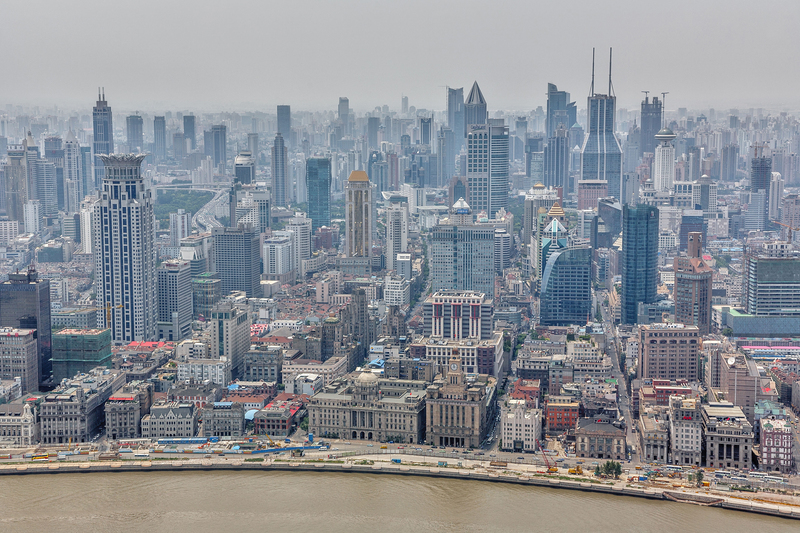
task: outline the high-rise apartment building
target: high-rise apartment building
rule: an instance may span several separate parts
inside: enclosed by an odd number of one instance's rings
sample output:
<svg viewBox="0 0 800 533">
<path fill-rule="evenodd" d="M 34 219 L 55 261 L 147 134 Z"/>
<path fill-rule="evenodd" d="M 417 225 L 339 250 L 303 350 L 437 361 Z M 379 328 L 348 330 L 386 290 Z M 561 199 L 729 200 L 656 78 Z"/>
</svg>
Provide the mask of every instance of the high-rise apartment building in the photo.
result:
<svg viewBox="0 0 800 533">
<path fill-rule="evenodd" d="M 100 157 L 105 169 L 102 190 L 99 201 L 94 204 L 93 226 L 95 271 L 98 306 L 106 312 L 102 314 L 105 327 L 111 328 L 113 343 L 126 344 L 135 341 L 152 341 L 156 336 L 157 309 L 156 282 L 157 251 L 155 244 L 155 234 L 154 199 L 151 191 L 146 189 L 140 168 L 144 155 L 101 155 Z"/>
<path fill-rule="evenodd" d="M 226 295 L 235 290 L 244 291 L 250 297 L 261 297 L 260 276 L 261 272 L 259 234 L 251 224 L 239 224 L 236 228 L 224 227 L 214 227 L 212 233 L 214 244 L 214 254 L 216 269 L 222 281 L 222 294 Z"/>
<path fill-rule="evenodd" d="M 474 224 L 471 207 L 461 198 L 454 204 L 447 219 L 443 219 L 431 232 L 429 255 L 432 290 L 466 290 L 484 293 L 490 298 L 494 298 L 494 226 Z"/>
<path fill-rule="evenodd" d="M 639 325 L 639 347 L 638 378 L 644 378 L 678 380 L 686 380 L 690 382 L 695 382 L 699 380 L 699 355 L 702 344 L 702 336 L 697 326 L 691 326 L 678 323 L 656 323 Z"/>
<path fill-rule="evenodd" d="M 622 304 L 621 321 L 625 324 L 633 324 L 637 322 L 638 304 L 655 302 L 657 287 L 659 215 L 657 207 L 644 205 L 631 206 L 623 205 L 623 241 L 620 267 L 622 274 Z"/>
<path fill-rule="evenodd" d="M 25 155 L 25 147 L 22 145 L 8 145 L 6 162 L 4 166 L 6 209 L 9 219 L 24 223 L 24 207 L 28 199 L 27 162 Z"/>
<path fill-rule="evenodd" d="M 299 278 L 305 277 L 306 272 L 303 262 L 311 258 L 312 240 L 312 220 L 306 217 L 306 214 L 302 212 L 295 212 L 295 216 L 288 220 L 284 228 L 285 231 L 291 233 L 290 237 L 293 247 L 293 254 L 292 264 Z"/>
<path fill-rule="evenodd" d="M 103 179 L 103 165 L 102 160 L 99 155 L 104 154 L 109 155 L 114 153 L 113 128 L 113 120 L 111 107 L 108 104 L 103 93 L 98 92 L 98 99 L 93 110 L 93 144 L 94 166 L 94 185 L 93 189 L 100 187 Z"/>
<path fill-rule="evenodd" d="M 190 144 L 190 150 L 194 150 L 197 148 L 196 131 L 196 123 L 194 115 L 183 115 L 183 127 L 184 137 L 189 140 Z"/>
<path fill-rule="evenodd" d="M 408 251 L 408 236 L 409 214 L 408 204 L 405 197 L 394 196 L 390 198 L 386 204 L 386 270 L 396 270 L 397 255 Z"/>
<path fill-rule="evenodd" d="M 264 274 L 270 277 L 268 279 L 280 279 L 279 277 L 289 274 L 292 270 L 293 254 L 291 238 L 279 236 L 266 239 L 263 246 L 263 252 Z"/>
<path fill-rule="evenodd" d="M 285 143 L 285 139 L 280 132 L 276 136 L 273 143 L 271 160 L 272 170 L 272 193 L 275 207 L 286 207 L 291 198 L 291 189 L 288 176 L 288 150 Z"/>
<path fill-rule="evenodd" d="M 308 215 L 312 222 L 312 232 L 316 232 L 320 227 L 331 225 L 331 214 L 330 209 L 332 176 L 331 171 L 331 159 L 328 157 L 320 157 L 316 156 L 309 158 L 306 162 L 306 186 L 308 193 Z"/>
<path fill-rule="evenodd" d="M 80 203 L 83 199 L 82 162 L 79 143 L 73 131 L 69 129 L 64 144 L 64 180 L 66 191 L 69 191 L 65 199 L 67 213 L 77 213 L 80 209 Z"/>
<path fill-rule="evenodd" d="M 464 122 L 468 133 L 470 125 L 479 125 L 486 124 L 488 117 L 486 101 L 476 81 L 475 81 L 468 96 L 467 100 L 464 105 L 464 111 L 465 115 Z"/>
<path fill-rule="evenodd" d="M 577 107 L 575 102 L 570 102 L 570 94 L 565 91 L 559 91 L 555 84 L 548 83 L 547 98 L 546 123 L 546 131 L 548 139 L 554 136 L 560 124 L 567 130 L 573 126 L 577 121 Z"/>
<path fill-rule="evenodd" d="M 25 394 L 35 392 L 39 389 L 40 379 L 39 362 L 37 354 L 37 339 L 35 330 L 9 327 L 0 327 L 0 380 L 10 380 L 20 379 L 21 393 Z"/>
<path fill-rule="evenodd" d="M 126 117 L 126 136 L 128 145 L 128 149 L 132 152 L 142 152 L 144 147 L 143 126 L 143 118 L 138 115 L 131 115 Z"/>
<path fill-rule="evenodd" d="M 0 327 L 4 327 L 34 330 L 33 336 L 36 340 L 38 357 L 37 372 L 38 386 L 47 383 L 52 373 L 52 349 L 51 326 L 50 283 L 48 279 L 40 279 L 32 266 L 26 273 L 9 273 L 7 281 L 0 283 Z"/>
<path fill-rule="evenodd" d="M 292 145 L 292 130 L 291 109 L 290 105 L 277 105 L 277 133 L 281 135 L 287 145 Z"/>
<path fill-rule="evenodd" d="M 659 141 L 655 139 L 657 134 L 662 128 L 663 112 L 663 104 L 657 96 L 650 99 L 647 95 L 641 105 L 641 124 L 640 129 L 641 133 L 640 150 L 637 158 L 641 158 L 643 153 L 654 153 Z"/>
<path fill-rule="evenodd" d="M 709 335 L 711 322 L 712 290 L 712 284 L 713 270 L 702 260 L 702 250 L 703 234 L 699 232 L 689 232 L 687 255 L 675 257 L 673 261 L 673 267 L 675 276 L 673 297 L 675 304 L 675 322 L 698 326 L 701 335 Z"/>
<path fill-rule="evenodd" d="M 213 358 L 226 358 L 231 364 L 231 374 L 234 379 L 238 378 L 244 370 L 244 358 L 250 347 L 250 332 L 251 320 L 248 312 L 235 306 L 231 302 L 223 300 L 212 309 L 210 320 L 211 325 L 212 341 L 209 347 L 209 356 Z"/>
<path fill-rule="evenodd" d="M 192 230 L 191 219 L 191 213 L 187 213 L 184 209 L 179 209 L 177 213 L 170 213 L 169 217 L 170 247 L 177 248 L 181 247 L 181 240 L 190 235 Z"/>
<path fill-rule="evenodd" d="M 663 128 L 656 134 L 655 139 L 659 142 L 655 148 L 652 177 L 654 184 L 655 190 L 661 192 L 668 192 L 672 191 L 675 180 L 675 150 L 673 143 L 676 136 L 669 128 Z"/>
</svg>

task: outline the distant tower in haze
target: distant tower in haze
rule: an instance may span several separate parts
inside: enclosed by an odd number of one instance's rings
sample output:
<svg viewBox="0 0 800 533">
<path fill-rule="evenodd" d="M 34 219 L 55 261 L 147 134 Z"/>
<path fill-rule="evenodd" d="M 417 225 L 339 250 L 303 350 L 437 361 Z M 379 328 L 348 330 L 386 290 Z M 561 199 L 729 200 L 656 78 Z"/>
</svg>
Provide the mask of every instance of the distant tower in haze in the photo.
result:
<svg viewBox="0 0 800 533">
<path fill-rule="evenodd" d="M 150 341 L 155 339 L 157 331 L 156 267 L 157 261 L 157 252 L 155 244 L 154 201 L 151 191 L 145 188 L 140 166 L 145 155 L 100 155 L 105 171 L 100 198 L 94 205 L 93 225 L 97 304 L 103 323 L 111 329 L 112 339 L 115 344 L 127 344 L 134 341 Z"/>
<path fill-rule="evenodd" d="M 290 105 L 277 105 L 277 132 L 283 136 L 284 142 L 287 146 L 292 146 L 292 137 L 291 135 L 292 131 L 291 110 Z"/>
<path fill-rule="evenodd" d="M 675 179 L 675 149 L 672 143 L 677 136 L 670 129 L 665 127 L 658 132 L 655 137 L 659 144 L 655 149 L 652 177 L 656 191 L 667 192 L 672 191 Z"/>
<path fill-rule="evenodd" d="M 250 151 L 241 151 L 236 157 L 234 161 L 234 181 L 243 184 L 250 184 L 255 182 L 255 162 Z"/>
<path fill-rule="evenodd" d="M 646 91 L 645 98 L 641 105 L 641 131 L 640 150 L 638 156 L 640 159 L 643 153 L 654 153 L 658 142 L 655 135 L 662 129 L 663 117 L 663 104 L 657 97 L 649 98 Z"/>
<path fill-rule="evenodd" d="M 338 107 L 338 118 L 341 123 L 342 127 L 342 133 L 345 137 L 350 134 L 350 118 L 349 99 L 346 97 L 340 97 Z"/>
<path fill-rule="evenodd" d="M 285 207 L 290 193 L 288 183 L 288 173 L 287 169 L 288 157 L 288 151 L 285 145 L 285 140 L 281 133 L 277 133 L 272 146 L 272 187 L 274 202 L 274 206 L 281 207 Z"/>
<path fill-rule="evenodd" d="M 10 219 L 24 224 L 24 207 L 28 199 L 28 185 L 25 146 L 21 144 L 19 145 L 9 145 L 7 149 L 7 163 L 3 166 L 5 179 L 6 210 Z"/>
<path fill-rule="evenodd" d="M 154 154 L 156 161 L 161 162 L 166 160 L 167 151 L 166 132 L 166 121 L 164 116 L 154 116 Z"/>
<path fill-rule="evenodd" d="M 207 154 L 212 156 L 214 166 L 218 173 L 225 174 L 227 162 L 227 127 L 224 125 L 213 125 L 208 140 L 212 145 L 206 148 Z"/>
<path fill-rule="evenodd" d="M 607 182 L 607 195 L 620 199 L 621 195 L 622 171 L 622 150 L 615 133 L 615 112 L 616 98 L 613 94 L 613 87 L 611 81 L 611 61 L 609 68 L 609 81 L 608 94 L 599 94 L 594 91 L 594 61 L 593 61 L 592 84 L 587 103 L 589 125 L 581 151 L 581 180 L 597 180 Z"/>
<path fill-rule="evenodd" d="M 80 211 L 80 203 L 84 196 L 83 192 L 82 171 L 82 159 L 79 143 L 73 131 L 70 129 L 67 134 L 64 144 L 64 178 L 66 198 L 66 209 L 68 213 L 75 213 Z"/>
<path fill-rule="evenodd" d="M 476 81 L 475 81 L 468 96 L 467 100 L 464 105 L 465 115 L 465 126 L 467 129 L 470 125 L 477 124 L 486 124 L 488 116 L 487 113 L 487 103 Z"/>
<path fill-rule="evenodd" d="M 547 98 L 546 126 L 548 139 L 554 137 L 559 125 L 563 125 L 567 130 L 573 126 L 577 121 L 577 107 L 575 102 L 570 102 L 570 93 L 563 91 L 559 91 L 556 84 L 548 83 Z"/>
<path fill-rule="evenodd" d="M 380 117 L 368 117 L 367 124 L 367 142 L 369 150 L 379 150 L 378 139 L 378 133 L 380 126 Z"/>
<path fill-rule="evenodd" d="M 768 227 L 769 223 L 769 217 L 768 200 L 770 196 L 770 188 L 772 177 L 772 160 L 770 156 L 764 155 L 764 147 L 757 145 L 754 149 L 754 156 L 751 161 L 750 184 L 750 192 L 753 193 L 763 192 L 765 202 L 763 216 L 764 224 L 764 228 Z"/>
<path fill-rule="evenodd" d="M 94 164 L 94 188 L 99 188 L 104 177 L 102 161 L 98 156 L 102 154 L 110 155 L 114 153 L 113 130 L 112 111 L 105 100 L 104 91 L 98 93 L 98 100 L 93 110 L 93 142 Z"/>
<path fill-rule="evenodd" d="M 466 129 L 465 124 L 465 113 L 463 87 L 455 89 L 447 86 L 447 125 L 449 129 L 453 131 L 456 138 L 457 149 L 456 153 L 464 143 L 464 138 Z"/>
<path fill-rule="evenodd" d="M 126 133 L 129 150 L 132 152 L 142 152 L 144 147 L 143 134 L 143 120 L 141 116 L 137 115 L 131 115 L 126 118 Z"/>
<path fill-rule="evenodd" d="M 308 194 L 308 216 L 312 222 L 312 233 L 321 227 L 331 225 L 330 200 L 332 178 L 331 171 L 331 159 L 327 157 L 310 157 L 306 163 L 306 182 Z"/>
<path fill-rule="evenodd" d="M 564 196 L 571 191 L 569 185 L 569 161 L 571 149 L 568 136 L 568 132 L 563 124 L 559 124 L 552 137 L 548 139 L 547 145 L 544 149 L 544 183 L 545 187 L 562 187 Z"/>
<path fill-rule="evenodd" d="M 508 127 L 504 125 L 502 119 L 493 120 L 488 124 L 469 124 L 467 138 L 467 165 L 466 174 L 469 190 L 469 203 L 475 212 L 485 211 L 491 219 L 501 207 L 508 209 L 508 205 L 509 141 Z"/>
<path fill-rule="evenodd" d="M 184 137 L 190 141 L 190 149 L 195 151 L 196 147 L 196 130 L 195 115 L 183 115 L 183 125 Z"/>
<path fill-rule="evenodd" d="M 401 103 L 401 113 L 406 114 L 408 113 L 409 109 L 409 101 L 407 96 L 402 96 Z"/>
</svg>

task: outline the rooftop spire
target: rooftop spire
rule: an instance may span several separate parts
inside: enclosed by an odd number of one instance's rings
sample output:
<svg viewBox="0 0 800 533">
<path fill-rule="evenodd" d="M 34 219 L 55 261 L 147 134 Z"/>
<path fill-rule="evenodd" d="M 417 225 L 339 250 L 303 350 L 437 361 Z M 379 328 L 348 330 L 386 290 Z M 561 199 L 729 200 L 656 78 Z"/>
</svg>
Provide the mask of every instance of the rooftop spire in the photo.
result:
<svg viewBox="0 0 800 533">
<path fill-rule="evenodd" d="M 609 63 L 609 81 L 608 96 L 612 96 L 613 92 L 612 85 L 612 58 L 613 48 L 610 48 Z"/>
<path fill-rule="evenodd" d="M 594 96 L 595 92 L 594 91 L 595 69 L 595 49 L 593 46 L 592 61 L 592 76 L 591 81 L 590 96 Z"/>
</svg>

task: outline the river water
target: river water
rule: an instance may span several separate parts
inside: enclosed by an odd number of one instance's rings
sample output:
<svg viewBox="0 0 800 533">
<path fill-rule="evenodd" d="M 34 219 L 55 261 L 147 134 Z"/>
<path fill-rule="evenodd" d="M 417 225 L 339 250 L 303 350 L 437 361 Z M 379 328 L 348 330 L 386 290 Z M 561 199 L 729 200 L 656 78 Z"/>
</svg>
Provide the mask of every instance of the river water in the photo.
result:
<svg viewBox="0 0 800 533">
<path fill-rule="evenodd" d="M 800 532 L 798 521 L 746 513 L 627 497 L 498 483 L 432 478 L 361 474 L 296 472 L 144 472 L 5 476 L 0 477 L 0 531 L 5 533 L 46 531 L 195 533 L 204 531 L 327 532 L 438 532 L 615 531 L 649 532 L 696 531 L 737 532 L 741 531 Z"/>
</svg>

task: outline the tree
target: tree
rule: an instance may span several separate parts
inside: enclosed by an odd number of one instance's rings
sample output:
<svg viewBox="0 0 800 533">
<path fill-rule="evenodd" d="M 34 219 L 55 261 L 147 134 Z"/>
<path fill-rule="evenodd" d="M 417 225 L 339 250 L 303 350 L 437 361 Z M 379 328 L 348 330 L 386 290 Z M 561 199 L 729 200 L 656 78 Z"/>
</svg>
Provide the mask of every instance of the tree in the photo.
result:
<svg viewBox="0 0 800 533">
<path fill-rule="evenodd" d="M 696 482 L 698 487 L 702 486 L 703 478 L 704 480 L 704 475 L 703 471 L 698 469 L 698 470 L 695 475 L 696 479 Z"/>
<path fill-rule="evenodd" d="M 300 425 L 300 429 L 307 432 L 308 430 L 309 421 L 308 417 L 306 417 L 301 421 Z"/>
<path fill-rule="evenodd" d="M 597 466 L 596 467 L 594 473 L 595 476 L 599 477 L 601 474 L 601 470 L 599 465 Z"/>
</svg>

